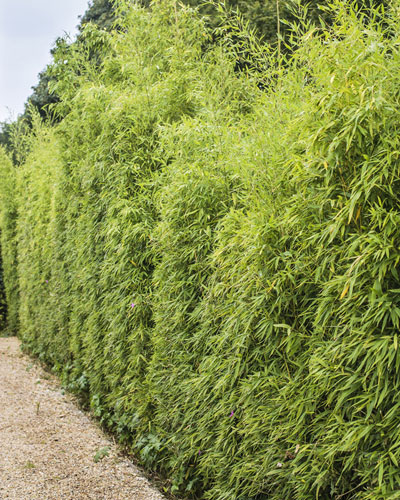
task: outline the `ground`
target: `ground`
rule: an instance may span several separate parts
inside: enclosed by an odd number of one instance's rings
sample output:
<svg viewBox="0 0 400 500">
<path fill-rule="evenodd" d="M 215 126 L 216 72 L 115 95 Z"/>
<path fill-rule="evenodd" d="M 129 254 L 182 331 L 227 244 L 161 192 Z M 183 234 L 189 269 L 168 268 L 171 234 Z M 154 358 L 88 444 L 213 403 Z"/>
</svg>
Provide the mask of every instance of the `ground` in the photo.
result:
<svg viewBox="0 0 400 500">
<path fill-rule="evenodd" d="M 14 338 L 0 338 L 0 500 L 163 500 L 163 496 L 153 487 L 132 462 L 122 455 L 117 447 L 77 405 L 72 396 L 64 394 L 56 378 L 46 372 L 37 364 L 21 353 L 18 340 Z"/>
</svg>

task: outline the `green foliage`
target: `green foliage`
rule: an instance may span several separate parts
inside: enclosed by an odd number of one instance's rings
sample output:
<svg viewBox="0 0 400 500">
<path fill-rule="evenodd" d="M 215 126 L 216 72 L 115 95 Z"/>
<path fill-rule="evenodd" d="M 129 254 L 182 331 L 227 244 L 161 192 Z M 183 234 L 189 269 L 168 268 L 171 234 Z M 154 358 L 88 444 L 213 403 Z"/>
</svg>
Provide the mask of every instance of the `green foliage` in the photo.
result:
<svg viewBox="0 0 400 500">
<path fill-rule="evenodd" d="M 45 119 L 51 116 L 50 111 L 50 107 L 60 101 L 56 94 L 51 92 L 49 86 L 54 80 L 51 75 L 49 65 L 43 71 L 39 73 L 38 78 L 38 82 L 36 86 L 32 87 L 33 91 L 27 102 L 27 108 L 31 105 L 38 111 L 43 119 Z M 24 114 L 26 119 L 29 116 L 26 109 Z"/>
<path fill-rule="evenodd" d="M 3 272 L 4 287 L 7 301 L 7 320 L 10 333 L 16 333 L 18 329 L 19 319 L 18 320 L 19 297 L 17 258 L 16 226 L 17 222 L 17 206 L 15 197 L 16 193 L 15 184 L 15 168 L 12 162 L 5 152 L 4 149 L 0 148 L 0 203 L 1 253 Z"/>
<path fill-rule="evenodd" d="M 95 463 L 97 463 L 109 455 L 110 446 L 109 448 L 108 446 L 103 448 L 102 448 L 97 451 L 93 459 Z"/>
<path fill-rule="evenodd" d="M 9 121 L 5 121 L 0 123 L 0 146 L 5 149 L 6 149 L 10 146 L 11 142 L 11 137 L 10 139 L 12 125 Z"/>
<path fill-rule="evenodd" d="M 208 20 L 213 27 L 220 25 L 223 18 L 220 10 L 219 5 L 223 5 L 228 11 L 240 13 L 250 26 L 256 30 L 258 35 L 262 37 L 267 43 L 276 44 L 278 40 L 278 34 L 284 39 L 290 30 L 290 23 L 296 19 L 296 14 L 300 8 L 307 8 L 307 16 L 310 21 L 318 22 L 320 16 L 327 17 L 319 7 L 320 1 L 316 0 L 251 0 L 227 0 L 223 2 L 203 2 L 199 0 L 184 0 L 184 3 L 199 8 L 200 13 L 207 16 Z"/>
<path fill-rule="evenodd" d="M 34 113 L 32 135 L 14 134 L 18 169 L 1 150 L 0 217 L 5 284 L 12 325 L 20 321 L 20 335 L 26 348 L 53 366 L 70 389 L 85 395 L 95 415 L 137 453 L 143 463 L 170 476 L 172 490 L 186 497 L 220 500 L 344 499 L 361 500 L 397 499 L 400 486 L 399 406 L 399 229 L 399 155 L 398 134 L 400 54 L 398 43 L 400 5 L 397 1 L 384 17 L 381 10 L 354 11 L 346 2 L 335 1 L 327 13 L 332 20 L 331 28 L 311 28 L 306 34 L 307 16 L 284 60 L 254 39 L 239 23 L 220 31 L 230 43 L 210 44 L 211 30 L 193 11 L 168 0 L 155 1 L 151 12 L 126 0 L 116 4 L 122 30 L 110 34 L 89 25 L 82 31 L 82 45 L 58 44 L 52 69 L 63 121 L 54 128 L 45 127 Z M 255 71 L 237 72 L 238 48 L 259 62 Z M 271 83 L 262 92 L 258 89 L 260 80 Z"/>
<path fill-rule="evenodd" d="M 5 292 L 3 269 L 3 267 L 1 253 L 1 246 L 0 249 L 0 331 L 4 329 L 6 325 L 7 310 L 7 306 Z"/>
<path fill-rule="evenodd" d="M 109 0 L 92 0 L 90 3 L 88 8 L 82 17 L 79 27 L 81 31 L 84 25 L 90 22 L 96 24 L 99 28 L 109 30 L 112 28 L 115 18 L 113 2 Z"/>
</svg>

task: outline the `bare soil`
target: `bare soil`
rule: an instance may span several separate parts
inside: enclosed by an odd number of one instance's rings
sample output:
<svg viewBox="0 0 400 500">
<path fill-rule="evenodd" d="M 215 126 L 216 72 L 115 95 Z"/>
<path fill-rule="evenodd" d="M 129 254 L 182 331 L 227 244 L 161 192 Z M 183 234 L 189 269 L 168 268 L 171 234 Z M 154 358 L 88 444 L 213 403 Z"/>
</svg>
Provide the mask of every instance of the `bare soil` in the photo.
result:
<svg viewBox="0 0 400 500">
<path fill-rule="evenodd" d="M 0 338 L 0 500 L 164 500 L 163 496 L 153 487 L 134 464 L 121 454 L 118 448 L 85 413 L 79 409 L 72 396 L 64 394 L 56 378 L 46 372 L 37 364 L 21 353 L 18 340 L 14 338 Z"/>
</svg>

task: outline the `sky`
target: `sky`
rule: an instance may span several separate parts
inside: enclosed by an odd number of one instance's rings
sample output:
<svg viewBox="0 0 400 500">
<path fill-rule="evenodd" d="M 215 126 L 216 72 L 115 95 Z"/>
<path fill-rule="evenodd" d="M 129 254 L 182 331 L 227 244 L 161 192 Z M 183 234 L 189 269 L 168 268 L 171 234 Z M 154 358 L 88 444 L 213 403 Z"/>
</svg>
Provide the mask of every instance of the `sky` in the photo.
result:
<svg viewBox="0 0 400 500">
<path fill-rule="evenodd" d="M 88 6 L 88 0 L 0 0 L 0 122 L 16 118 L 23 110 L 24 104 L 32 91 L 31 87 L 38 83 L 38 73 L 43 70 L 51 60 L 50 50 L 58 37 L 67 33 L 72 37 L 76 35 L 76 27 L 79 22 L 78 16 L 83 14 Z"/>
</svg>

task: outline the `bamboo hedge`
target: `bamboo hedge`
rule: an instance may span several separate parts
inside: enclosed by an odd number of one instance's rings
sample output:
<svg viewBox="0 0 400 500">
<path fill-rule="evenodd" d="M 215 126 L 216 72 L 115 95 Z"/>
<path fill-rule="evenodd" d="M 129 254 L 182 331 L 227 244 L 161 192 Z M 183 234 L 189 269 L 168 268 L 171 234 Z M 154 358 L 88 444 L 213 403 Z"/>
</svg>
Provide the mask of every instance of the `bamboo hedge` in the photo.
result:
<svg viewBox="0 0 400 500">
<path fill-rule="evenodd" d="M 0 249 L 0 331 L 4 329 L 6 325 L 7 309 L 7 304 L 5 294 L 3 268 L 1 256 L 1 247 Z"/>
<path fill-rule="evenodd" d="M 0 196 L 1 209 L 0 212 L 0 225 L 2 277 L 2 296 L 6 299 L 7 307 L 2 307 L 3 314 L 7 309 L 7 318 L 2 318 L 2 327 L 4 327 L 6 322 L 10 333 L 17 333 L 18 327 L 19 292 L 17 262 L 17 248 L 16 229 L 17 209 L 15 199 L 15 168 L 12 162 L 2 148 L 0 148 L 1 179 Z"/>
<path fill-rule="evenodd" d="M 400 176 L 398 123 L 400 116 L 400 3 L 396 0 L 388 12 L 357 13 L 345 2 L 336 1 L 329 7 L 336 20 L 331 28 L 296 27 L 285 61 L 236 27 L 230 27 L 230 44 L 211 43 L 211 33 L 196 12 L 167 0 L 158 0 L 150 11 L 123 1 L 117 2 L 119 32 L 106 33 L 88 24 L 82 35 L 82 47 L 59 45 L 53 67 L 63 120 L 53 128 L 34 118 L 26 158 L 16 166 L 1 151 L 0 218 L 5 283 L 10 325 L 17 330 L 25 348 L 53 367 L 69 389 L 85 395 L 95 414 L 149 467 L 169 476 L 171 489 L 183 497 L 216 500 L 400 499 L 399 320 Z M 237 71 L 237 53 L 247 44 L 241 55 L 251 50 L 258 69 Z"/>
</svg>

